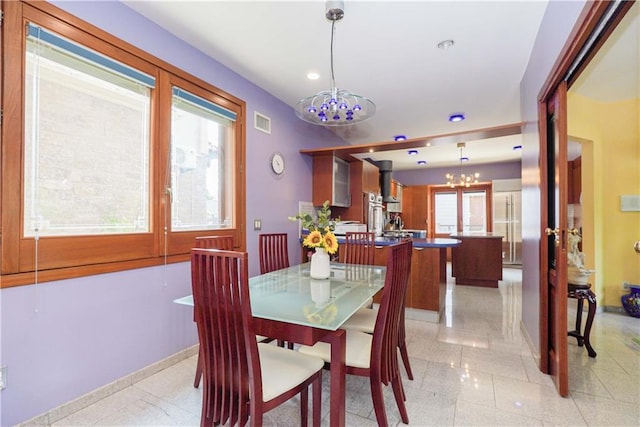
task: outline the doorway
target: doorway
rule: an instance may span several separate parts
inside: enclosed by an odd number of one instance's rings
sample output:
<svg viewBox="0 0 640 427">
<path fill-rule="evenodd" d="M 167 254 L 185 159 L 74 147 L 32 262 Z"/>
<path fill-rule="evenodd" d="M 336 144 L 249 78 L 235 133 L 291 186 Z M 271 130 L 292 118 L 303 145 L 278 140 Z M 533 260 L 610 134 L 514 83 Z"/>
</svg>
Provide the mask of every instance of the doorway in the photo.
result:
<svg viewBox="0 0 640 427">
<path fill-rule="evenodd" d="M 566 310 L 566 296 L 562 295 L 566 280 L 566 263 L 561 260 L 566 249 L 570 211 L 561 212 L 562 204 L 568 204 L 569 186 L 568 172 L 570 168 L 566 155 L 568 136 L 582 138 L 580 162 L 581 192 L 575 200 L 584 237 L 582 247 L 596 273 L 590 281 L 601 303 L 619 306 L 619 291 L 609 277 L 611 268 L 605 260 L 609 240 L 619 258 L 625 253 L 629 269 L 617 268 L 623 274 L 638 277 L 638 261 L 632 251 L 633 241 L 640 237 L 640 227 L 637 215 L 622 215 L 620 205 L 621 191 L 614 186 L 629 181 L 628 191 L 639 193 L 638 148 L 638 62 L 628 58 L 623 64 L 599 76 L 600 80 L 588 78 L 604 56 L 622 40 L 617 33 L 630 25 L 635 25 L 635 58 L 638 52 L 637 39 L 638 2 L 595 2 L 588 5 L 590 9 L 573 38 L 567 42 L 568 48 L 540 94 L 540 121 L 547 125 L 548 132 L 541 132 L 541 186 L 542 192 L 541 217 L 551 236 L 546 244 L 541 244 L 540 298 L 541 340 L 541 371 L 552 374 L 560 395 L 568 395 Z M 609 100 L 606 106 L 597 109 L 592 99 L 585 100 L 579 90 L 584 90 L 586 86 L 603 85 L 628 74 L 636 80 L 634 89 L 625 91 L 631 98 L 627 108 L 622 100 Z M 559 111 L 547 109 L 564 84 L 568 87 L 567 100 L 556 104 L 567 123 L 565 129 L 555 127 L 548 119 Z M 565 150 L 565 157 L 561 157 L 565 171 L 559 175 L 551 174 L 551 170 L 558 158 L 553 149 Z M 586 103 L 594 114 L 587 120 L 584 115 Z"/>
</svg>

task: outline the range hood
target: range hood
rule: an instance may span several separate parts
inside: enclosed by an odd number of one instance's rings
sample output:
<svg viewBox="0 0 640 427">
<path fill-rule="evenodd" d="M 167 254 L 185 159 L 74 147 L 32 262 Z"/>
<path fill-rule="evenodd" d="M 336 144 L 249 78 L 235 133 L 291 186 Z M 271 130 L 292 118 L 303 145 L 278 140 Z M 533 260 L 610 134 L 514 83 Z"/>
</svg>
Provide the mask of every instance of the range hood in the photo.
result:
<svg viewBox="0 0 640 427">
<path fill-rule="evenodd" d="M 392 160 L 387 160 L 375 161 L 369 158 L 365 159 L 379 168 L 379 179 L 380 189 L 382 197 L 384 203 L 397 203 L 398 201 L 395 197 L 391 195 L 392 167 Z"/>
</svg>

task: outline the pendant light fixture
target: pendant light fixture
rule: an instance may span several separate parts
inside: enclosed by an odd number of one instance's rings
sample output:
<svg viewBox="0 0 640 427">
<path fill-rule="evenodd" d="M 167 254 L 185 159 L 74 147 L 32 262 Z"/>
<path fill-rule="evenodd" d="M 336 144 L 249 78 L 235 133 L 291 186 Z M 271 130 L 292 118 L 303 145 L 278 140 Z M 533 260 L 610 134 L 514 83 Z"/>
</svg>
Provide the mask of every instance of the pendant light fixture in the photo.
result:
<svg viewBox="0 0 640 427">
<path fill-rule="evenodd" d="M 367 98 L 352 93 L 346 90 L 337 88 L 335 82 L 333 51 L 335 23 L 344 17 L 344 2 L 327 0 L 326 5 L 326 17 L 331 23 L 331 42 L 330 46 L 331 74 L 330 89 L 302 99 L 296 105 L 295 110 L 296 116 L 307 122 L 318 125 L 331 126 L 345 125 L 358 123 L 366 120 L 374 115 L 376 110 L 375 104 Z"/>
<path fill-rule="evenodd" d="M 460 151 L 460 165 L 459 174 L 450 173 L 446 174 L 447 181 L 447 185 L 452 188 L 459 186 L 469 187 L 472 184 L 478 183 L 479 173 L 475 173 L 468 175 L 462 173 L 463 162 L 469 160 L 468 158 L 463 156 L 463 150 L 466 146 L 466 142 L 460 142 L 456 144 Z"/>
</svg>

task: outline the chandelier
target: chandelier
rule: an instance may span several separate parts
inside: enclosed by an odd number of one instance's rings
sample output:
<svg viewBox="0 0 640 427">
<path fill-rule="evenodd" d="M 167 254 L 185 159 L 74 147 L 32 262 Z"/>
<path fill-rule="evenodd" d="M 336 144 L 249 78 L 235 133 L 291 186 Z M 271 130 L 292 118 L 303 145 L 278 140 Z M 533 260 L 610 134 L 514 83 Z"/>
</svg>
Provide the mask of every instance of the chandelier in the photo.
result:
<svg viewBox="0 0 640 427">
<path fill-rule="evenodd" d="M 450 173 L 446 174 L 447 181 L 447 185 L 452 188 L 459 186 L 469 187 L 473 183 L 478 183 L 479 173 L 475 173 L 468 175 L 462 173 L 462 165 L 464 161 L 468 161 L 469 159 L 463 156 L 463 150 L 466 146 L 466 142 L 460 142 L 456 144 L 460 151 L 460 167 L 459 174 Z"/>
<path fill-rule="evenodd" d="M 326 18 L 331 21 L 331 43 L 330 47 L 331 69 L 331 88 L 300 100 L 296 105 L 295 110 L 296 116 L 305 121 L 317 125 L 332 126 L 352 124 L 364 121 L 373 116 L 376 110 L 375 104 L 370 100 L 346 90 L 337 88 L 335 82 L 333 58 L 333 45 L 336 20 L 341 20 L 344 16 L 344 2 L 327 0 Z"/>
</svg>

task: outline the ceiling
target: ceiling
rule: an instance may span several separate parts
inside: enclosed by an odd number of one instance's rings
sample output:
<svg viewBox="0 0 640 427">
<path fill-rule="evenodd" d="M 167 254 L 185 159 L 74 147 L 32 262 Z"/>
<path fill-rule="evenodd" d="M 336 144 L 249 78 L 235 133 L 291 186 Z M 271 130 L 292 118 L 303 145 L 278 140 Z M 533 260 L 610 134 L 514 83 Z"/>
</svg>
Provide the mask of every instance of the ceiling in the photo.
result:
<svg viewBox="0 0 640 427">
<path fill-rule="evenodd" d="M 376 104 L 377 114 L 363 123 L 330 128 L 350 144 L 366 144 L 393 140 L 399 134 L 414 138 L 480 129 L 520 122 L 519 88 L 547 3 L 542 1 L 370 1 L 346 0 L 344 19 L 336 23 L 334 46 L 334 69 L 336 86 L 369 98 Z M 325 2 L 318 0 L 294 1 L 172 1 L 124 0 L 125 4 L 218 61 L 292 107 L 302 98 L 329 88 L 331 22 L 325 18 Z M 373 160 L 392 159 L 394 170 L 457 164 L 460 153 L 455 142 L 420 149 L 418 156 L 407 156 L 406 150 L 368 154 Z M 520 159 L 520 152 L 511 149 L 521 141 L 517 135 L 468 142 L 463 154 L 474 164 Z M 447 121 L 449 114 L 463 112 L 467 120 L 457 123 Z M 452 39 L 455 45 L 445 50 L 437 48 L 438 42 Z M 312 81 L 305 76 L 310 72 L 320 73 L 320 79 Z M 417 166 L 417 159 L 427 160 L 427 166 Z"/>
</svg>

